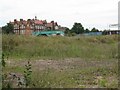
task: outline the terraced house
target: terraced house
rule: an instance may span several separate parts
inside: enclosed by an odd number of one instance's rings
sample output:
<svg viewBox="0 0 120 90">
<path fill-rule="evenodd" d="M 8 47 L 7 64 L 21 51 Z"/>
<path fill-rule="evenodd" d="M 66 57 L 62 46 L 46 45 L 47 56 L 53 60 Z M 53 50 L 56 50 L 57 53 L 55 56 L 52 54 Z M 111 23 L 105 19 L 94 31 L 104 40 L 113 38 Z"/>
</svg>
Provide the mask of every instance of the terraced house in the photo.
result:
<svg viewBox="0 0 120 90">
<path fill-rule="evenodd" d="M 20 19 L 19 21 L 16 19 L 14 19 L 14 22 L 10 22 L 12 25 L 13 23 L 14 28 L 14 32 L 15 34 L 19 34 L 20 35 L 21 34 L 30 35 L 34 32 L 42 31 L 49 30 L 62 30 L 63 31 L 67 28 L 65 27 L 61 27 L 61 26 L 57 24 L 57 22 L 52 21 L 48 23 L 46 20 L 41 20 L 37 19 L 37 17 L 34 18 L 36 19 L 30 19 L 26 20 Z"/>
</svg>

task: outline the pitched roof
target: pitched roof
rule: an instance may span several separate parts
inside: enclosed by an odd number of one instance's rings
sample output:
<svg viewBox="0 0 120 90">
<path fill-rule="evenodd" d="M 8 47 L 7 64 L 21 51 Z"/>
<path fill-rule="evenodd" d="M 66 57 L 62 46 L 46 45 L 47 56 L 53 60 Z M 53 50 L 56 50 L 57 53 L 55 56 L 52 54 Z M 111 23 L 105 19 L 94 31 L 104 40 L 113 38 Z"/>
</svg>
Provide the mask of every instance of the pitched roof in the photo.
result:
<svg viewBox="0 0 120 90">
<path fill-rule="evenodd" d="M 35 20 L 34 23 L 37 24 L 42 24 L 45 23 L 41 20 Z"/>
<path fill-rule="evenodd" d="M 47 23 L 46 26 L 48 27 L 52 27 L 52 23 Z"/>
</svg>

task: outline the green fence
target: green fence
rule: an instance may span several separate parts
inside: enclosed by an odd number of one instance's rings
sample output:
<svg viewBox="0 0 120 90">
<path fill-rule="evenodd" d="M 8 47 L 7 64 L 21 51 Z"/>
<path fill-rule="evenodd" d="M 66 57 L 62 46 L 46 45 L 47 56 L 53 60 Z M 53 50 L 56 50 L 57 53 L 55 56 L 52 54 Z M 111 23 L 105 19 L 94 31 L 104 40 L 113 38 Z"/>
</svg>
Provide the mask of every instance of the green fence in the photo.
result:
<svg viewBox="0 0 120 90">
<path fill-rule="evenodd" d="M 58 31 L 54 30 L 49 30 L 51 31 L 37 31 L 32 33 L 32 35 L 39 36 L 48 36 L 59 35 L 64 36 L 64 32 L 62 31 L 56 30 Z"/>
</svg>

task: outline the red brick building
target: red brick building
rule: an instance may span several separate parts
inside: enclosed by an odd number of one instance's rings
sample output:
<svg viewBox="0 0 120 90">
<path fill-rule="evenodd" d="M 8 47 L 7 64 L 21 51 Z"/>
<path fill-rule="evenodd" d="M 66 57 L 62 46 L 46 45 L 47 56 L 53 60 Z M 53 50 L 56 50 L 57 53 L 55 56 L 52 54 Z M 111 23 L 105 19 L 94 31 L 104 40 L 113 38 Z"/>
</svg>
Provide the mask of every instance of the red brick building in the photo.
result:
<svg viewBox="0 0 120 90">
<path fill-rule="evenodd" d="M 46 30 L 64 30 L 65 28 L 60 26 L 60 25 L 57 24 L 57 22 L 52 21 L 48 23 L 46 20 L 41 20 L 37 19 L 37 17 L 34 18 L 36 19 L 30 19 L 26 20 L 20 19 L 19 21 L 15 19 L 14 18 L 14 22 L 10 22 L 12 25 L 13 23 L 14 29 L 14 33 L 16 34 L 20 34 L 18 35 L 23 34 L 29 35 L 33 33 L 31 32 L 34 32 Z"/>
</svg>

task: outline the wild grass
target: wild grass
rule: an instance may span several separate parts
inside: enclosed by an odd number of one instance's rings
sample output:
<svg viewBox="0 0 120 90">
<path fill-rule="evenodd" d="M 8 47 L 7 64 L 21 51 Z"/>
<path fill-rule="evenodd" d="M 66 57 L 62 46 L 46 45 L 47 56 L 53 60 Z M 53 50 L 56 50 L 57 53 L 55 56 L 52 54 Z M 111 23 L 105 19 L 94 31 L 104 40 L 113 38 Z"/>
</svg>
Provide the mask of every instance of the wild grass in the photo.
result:
<svg viewBox="0 0 120 90">
<path fill-rule="evenodd" d="M 16 35 L 3 35 L 2 42 L 2 46 L 3 52 L 5 56 L 5 60 L 7 58 L 6 62 L 7 64 L 3 71 L 5 73 L 13 72 L 19 75 L 20 73 L 20 75 L 24 74 L 25 64 L 28 61 L 30 61 L 32 66 L 32 76 L 31 80 L 35 85 L 36 86 L 30 85 L 30 87 L 41 88 L 93 88 L 117 88 L 118 86 L 118 37 L 117 35 L 95 36 L 91 36 L 83 37 L 85 36 L 77 37 L 40 37 Z"/>
<path fill-rule="evenodd" d="M 32 77 L 31 75 L 32 80 L 31 81 L 36 85 L 33 87 L 37 88 L 72 88 L 117 88 L 118 86 L 118 69 L 117 63 L 119 63 L 115 60 L 107 60 L 96 62 L 95 61 L 95 60 L 88 61 L 84 60 L 77 60 L 77 63 L 75 59 L 71 64 L 66 64 L 62 61 L 55 66 L 54 68 L 50 66 L 47 62 L 45 66 L 39 66 L 41 65 L 38 60 L 38 64 L 37 66 L 34 60 L 30 63 L 32 63 Z M 25 65 L 24 67 L 21 63 L 23 62 L 18 61 L 20 62 L 15 63 L 20 65 L 17 66 L 7 65 L 9 66 L 4 69 L 5 70 L 4 72 L 8 73 L 13 72 L 19 75 L 20 73 L 21 75 L 24 73 Z M 42 70 L 40 70 L 40 68 L 45 68 Z M 30 87 L 32 87 L 34 86 L 30 85 Z M 51 65 L 54 66 L 54 64 Z M 64 66 L 62 65 L 63 63 L 64 65 Z M 59 66 L 59 68 L 56 67 Z M 67 63 L 69 63 L 68 61 Z"/>
<path fill-rule="evenodd" d="M 9 56 L 9 58 L 16 59 L 24 59 L 28 58 L 37 59 L 56 59 L 73 58 L 77 58 L 75 57 L 84 58 L 89 58 L 102 59 L 106 59 L 117 58 L 118 56 L 118 37 L 117 35 L 105 36 L 84 37 L 47 37 L 40 37 L 28 36 L 10 35 L 3 35 L 2 41 L 2 45 L 3 53 L 7 55 L 4 56 Z"/>
</svg>

